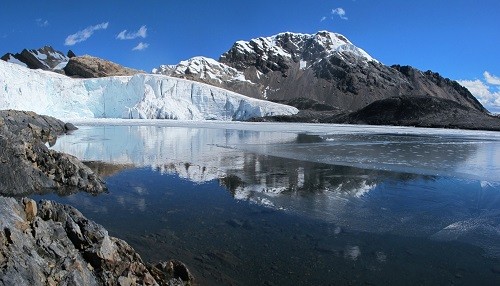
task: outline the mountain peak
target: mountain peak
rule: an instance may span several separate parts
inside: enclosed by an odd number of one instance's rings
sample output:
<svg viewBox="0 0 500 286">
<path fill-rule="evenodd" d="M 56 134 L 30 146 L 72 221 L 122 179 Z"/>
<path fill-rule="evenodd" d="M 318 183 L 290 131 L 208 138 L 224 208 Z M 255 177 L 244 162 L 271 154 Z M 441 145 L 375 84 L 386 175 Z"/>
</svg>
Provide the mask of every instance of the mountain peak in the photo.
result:
<svg viewBox="0 0 500 286">
<path fill-rule="evenodd" d="M 38 49 L 24 49 L 19 53 L 14 54 L 10 53 L 5 54 L 1 59 L 6 61 L 24 66 L 33 69 L 39 69 L 55 71 L 61 72 L 64 67 L 68 62 L 69 58 L 61 52 L 56 50 L 51 46 L 47 45 L 43 47 Z"/>
<path fill-rule="evenodd" d="M 220 57 L 220 61 L 234 67 L 239 70 L 255 65 L 259 71 L 266 73 L 270 71 L 284 71 L 288 66 L 287 62 L 308 62 L 308 66 L 326 57 L 337 56 L 342 58 L 347 57 L 359 62 L 378 62 L 362 49 L 357 47 L 344 36 L 340 34 L 327 31 L 320 31 L 314 34 L 308 34 L 288 32 L 280 33 L 272 36 L 255 38 L 248 41 L 241 40 L 236 42 L 229 51 L 225 53 Z M 259 62 L 265 62 L 265 65 L 259 65 Z"/>
<path fill-rule="evenodd" d="M 186 60 L 182 61 L 175 65 L 161 65 L 157 68 L 153 69 L 152 73 L 198 80 L 199 81 L 211 84 L 217 86 L 223 82 L 246 81 L 245 77 L 242 72 L 239 71 L 232 67 L 211 58 L 201 56 L 197 56 Z"/>
</svg>

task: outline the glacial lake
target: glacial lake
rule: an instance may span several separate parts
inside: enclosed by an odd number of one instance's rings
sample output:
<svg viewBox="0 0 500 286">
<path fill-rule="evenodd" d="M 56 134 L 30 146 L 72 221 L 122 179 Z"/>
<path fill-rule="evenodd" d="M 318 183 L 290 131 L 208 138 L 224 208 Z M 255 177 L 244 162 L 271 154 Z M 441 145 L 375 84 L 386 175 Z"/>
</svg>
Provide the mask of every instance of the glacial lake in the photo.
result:
<svg viewBox="0 0 500 286">
<path fill-rule="evenodd" d="M 409 128 L 403 127 L 304 124 L 195 122 L 120 120 L 75 122 L 80 129 L 71 134 L 60 137 L 52 148 L 74 155 L 85 161 L 105 179 L 110 192 L 96 196 L 80 193 L 64 197 L 53 195 L 35 196 L 35 199 L 51 199 L 74 206 L 89 218 L 103 225 L 112 235 L 127 240 L 148 263 L 175 258 L 185 262 L 201 285 L 500 285 L 500 132 Z"/>
</svg>

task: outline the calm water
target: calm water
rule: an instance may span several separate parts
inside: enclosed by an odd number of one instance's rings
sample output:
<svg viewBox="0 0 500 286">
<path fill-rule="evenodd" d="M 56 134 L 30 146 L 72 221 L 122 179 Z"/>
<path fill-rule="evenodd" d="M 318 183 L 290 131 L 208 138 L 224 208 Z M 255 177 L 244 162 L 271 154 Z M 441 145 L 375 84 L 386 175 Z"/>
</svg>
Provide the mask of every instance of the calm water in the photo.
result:
<svg viewBox="0 0 500 286">
<path fill-rule="evenodd" d="M 92 167 L 105 176 L 110 192 L 94 197 L 83 193 L 61 198 L 52 195 L 39 197 L 53 199 L 75 206 L 85 215 L 106 227 L 112 235 L 125 239 L 149 262 L 174 258 L 184 261 L 202 285 L 341 285 L 346 284 L 405 285 L 500 285 L 500 133 L 468 132 L 403 128 L 284 124 L 237 124 L 122 121 L 111 123 L 92 123 L 67 136 L 61 137 L 53 148 L 92 162 Z"/>
</svg>

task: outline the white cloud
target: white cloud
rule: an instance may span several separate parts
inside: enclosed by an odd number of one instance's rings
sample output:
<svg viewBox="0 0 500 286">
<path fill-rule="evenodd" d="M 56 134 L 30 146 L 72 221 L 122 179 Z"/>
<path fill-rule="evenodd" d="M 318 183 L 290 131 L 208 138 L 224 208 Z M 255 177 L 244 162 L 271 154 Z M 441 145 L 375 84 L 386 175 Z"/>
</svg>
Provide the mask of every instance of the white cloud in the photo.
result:
<svg viewBox="0 0 500 286">
<path fill-rule="evenodd" d="M 346 12 L 343 8 L 339 7 L 338 8 L 332 9 L 329 16 L 330 17 L 324 16 L 320 19 L 320 22 L 322 22 L 326 20 L 327 18 L 331 18 L 332 20 L 337 16 L 344 20 L 348 20 L 347 15 L 346 17 Z"/>
<path fill-rule="evenodd" d="M 346 18 L 346 13 L 344 9 L 339 7 L 339 8 L 332 9 L 331 14 L 334 15 L 338 15 L 341 19 L 346 20 L 348 20 L 347 16 Z"/>
<path fill-rule="evenodd" d="M 485 71 L 483 74 L 485 78 L 486 82 L 492 85 L 500 85 L 500 77 L 498 77 L 489 73 L 490 72 Z"/>
<path fill-rule="evenodd" d="M 141 51 L 149 47 L 149 45 L 150 44 L 141 42 L 131 50 L 136 51 Z"/>
<path fill-rule="evenodd" d="M 48 27 L 49 25 L 49 24 L 48 20 L 44 20 L 40 18 L 39 18 L 35 20 L 37 25 L 40 27 Z"/>
<path fill-rule="evenodd" d="M 145 25 L 143 25 L 135 32 L 127 32 L 127 30 L 124 30 L 119 33 L 116 38 L 116 39 L 125 40 L 135 39 L 140 37 L 141 38 L 146 38 L 147 34 L 147 29 Z"/>
<path fill-rule="evenodd" d="M 487 109 L 491 112 L 498 113 L 500 112 L 500 87 L 496 87 L 492 85 L 500 85 L 500 78 L 494 76 L 487 72 L 484 72 L 485 81 L 479 80 L 459 80 L 458 83 L 467 88 L 481 103 Z"/>
<path fill-rule="evenodd" d="M 65 40 L 65 45 L 67 46 L 71 46 L 76 44 L 77 43 L 82 42 L 86 40 L 92 36 L 95 31 L 100 30 L 107 29 L 109 23 L 105 22 L 97 25 L 91 26 L 88 27 L 83 30 L 79 31 L 74 34 L 68 36 Z"/>
</svg>

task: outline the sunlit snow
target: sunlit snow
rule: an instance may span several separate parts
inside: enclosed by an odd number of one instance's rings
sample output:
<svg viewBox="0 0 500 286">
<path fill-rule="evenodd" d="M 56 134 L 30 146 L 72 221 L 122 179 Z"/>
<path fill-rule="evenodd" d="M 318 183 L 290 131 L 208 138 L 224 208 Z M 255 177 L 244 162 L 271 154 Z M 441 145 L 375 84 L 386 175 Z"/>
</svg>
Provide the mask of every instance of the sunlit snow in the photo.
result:
<svg viewBox="0 0 500 286">
<path fill-rule="evenodd" d="M 293 114 L 299 112 L 296 108 L 288 106 L 251 98 L 219 88 L 196 82 L 161 75 L 141 74 L 132 76 L 112 77 L 89 79 L 74 79 L 51 72 L 29 69 L 2 61 L 0 65 L 0 109 L 13 109 L 33 111 L 42 114 L 63 118 L 119 118 L 205 120 L 244 120 L 254 117 Z"/>
</svg>

